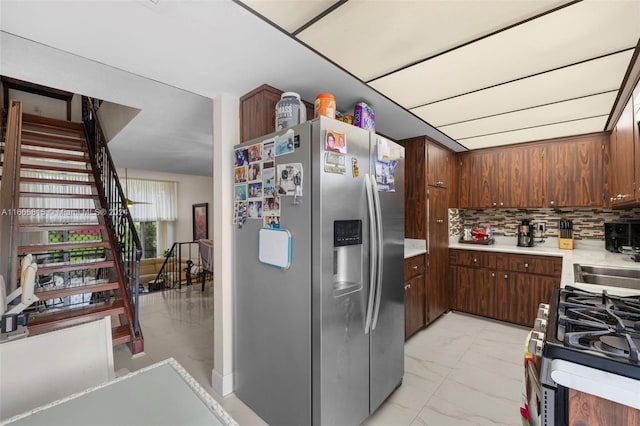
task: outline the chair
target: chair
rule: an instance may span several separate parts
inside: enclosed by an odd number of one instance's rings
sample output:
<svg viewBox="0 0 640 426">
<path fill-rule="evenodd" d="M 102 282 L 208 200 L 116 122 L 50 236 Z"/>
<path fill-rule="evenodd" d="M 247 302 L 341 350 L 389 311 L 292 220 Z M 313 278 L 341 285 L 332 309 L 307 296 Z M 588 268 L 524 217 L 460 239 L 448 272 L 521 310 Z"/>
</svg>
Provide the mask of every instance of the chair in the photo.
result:
<svg viewBox="0 0 640 426">
<path fill-rule="evenodd" d="M 199 239 L 199 247 L 200 259 L 202 267 L 202 290 L 204 292 L 207 273 L 210 273 L 213 280 L 213 241 L 208 239 Z"/>
</svg>

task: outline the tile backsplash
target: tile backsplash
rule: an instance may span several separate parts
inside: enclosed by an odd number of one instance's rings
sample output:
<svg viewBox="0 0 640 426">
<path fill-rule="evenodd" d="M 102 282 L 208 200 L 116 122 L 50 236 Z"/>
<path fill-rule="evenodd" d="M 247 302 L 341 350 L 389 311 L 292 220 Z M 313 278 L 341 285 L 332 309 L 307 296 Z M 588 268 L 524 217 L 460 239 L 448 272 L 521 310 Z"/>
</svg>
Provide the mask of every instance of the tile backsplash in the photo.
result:
<svg viewBox="0 0 640 426">
<path fill-rule="evenodd" d="M 499 236 L 516 236 L 517 228 L 522 219 L 530 219 L 532 223 L 546 223 L 545 237 L 558 237 L 559 218 L 573 219 L 574 239 L 583 239 L 604 240 L 604 223 L 613 221 L 640 220 L 640 208 L 629 210 L 594 209 L 512 209 L 488 209 L 482 210 L 460 209 L 449 209 L 449 236 L 458 236 L 462 234 L 464 227 L 474 227 L 479 226 L 483 228 L 490 223 L 493 234 Z"/>
</svg>

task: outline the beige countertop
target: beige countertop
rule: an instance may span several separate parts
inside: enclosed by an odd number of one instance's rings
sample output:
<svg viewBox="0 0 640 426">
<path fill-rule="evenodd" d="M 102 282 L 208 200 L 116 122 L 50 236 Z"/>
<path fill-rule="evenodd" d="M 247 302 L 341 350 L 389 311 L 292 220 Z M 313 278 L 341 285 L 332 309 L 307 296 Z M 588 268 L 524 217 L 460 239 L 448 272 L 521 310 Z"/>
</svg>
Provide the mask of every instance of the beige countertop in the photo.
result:
<svg viewBox="0 0 640 426">
<path fill-rule="evenodd" d="M 426 240 L 414 239 L 405 239 L 404 252 L 404 257 L 405 259 L 419 255 L 427 253 L 426 246 Z"/>
</svg>

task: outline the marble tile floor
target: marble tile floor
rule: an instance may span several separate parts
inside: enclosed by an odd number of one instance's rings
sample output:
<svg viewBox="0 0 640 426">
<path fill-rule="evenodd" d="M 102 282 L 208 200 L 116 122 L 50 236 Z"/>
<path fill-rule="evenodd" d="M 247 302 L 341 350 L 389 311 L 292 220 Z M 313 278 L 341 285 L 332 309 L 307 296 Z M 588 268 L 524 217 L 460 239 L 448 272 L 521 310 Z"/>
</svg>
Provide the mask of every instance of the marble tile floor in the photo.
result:
<svg viewBox="0 0 640 426">
<path fill-rule="evenodd" d="M 468 315 L 450 312 L 412 337 L 405 345 L 405 374 L 403 383 L 373 415 L 365 421 L 364 426 L 433 426 L 520 425 L 519 404 L 521 386 L 523 345 L 528 329 Z M 233 394 L 222 398 L 211 386 L 211 372 L 213 364 L 213 289 L 210 285 L 202 293 L 199 286 L 146 294 L 141 297 L 140 318 L 145 339 L 145 353 L 132 357 L 126 345 L 114 348 L 114 364 L 116 371 L 124 369 L 132 371 L 173 356 L 242 426 L 266 425 L 266 423 Z"/>
</svg>

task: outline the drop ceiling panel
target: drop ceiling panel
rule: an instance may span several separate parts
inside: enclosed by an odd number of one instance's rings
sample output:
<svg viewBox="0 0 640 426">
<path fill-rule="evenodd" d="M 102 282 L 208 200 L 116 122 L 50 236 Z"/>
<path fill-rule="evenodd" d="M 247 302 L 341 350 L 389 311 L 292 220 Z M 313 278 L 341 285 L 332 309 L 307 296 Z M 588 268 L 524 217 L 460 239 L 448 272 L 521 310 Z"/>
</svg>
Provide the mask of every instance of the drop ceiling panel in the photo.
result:
<svg viewBox="0 0 640 426">
<path fill-rule="evenodd" d="M 411 108 L 515 79 L 629 48 L 635 47 L 640 36 L 640 2 L 585 2 L 577 3 L 492 36 L 371 82 L 371 86 L 388 96 L 404 107 Z"/>
<path fill-rule="evenodd" d="M 363 80 L 367 81 L 415 61 L 424 59 L 541 13 L 567 2 L 562 1 L 414 1 L 349 1 L 299 34 L 298 38 Z M 289 4 L 296 2 L 281 2 Z"/>
<path fill-rule="evenodd" d="M 461 139 L 545 125 L 583 118 L 607 115 L 610 111 L 618 91 L 610 92 L 586 97 L 532 108 L 510 113 L 493 116 L 446 126 L 438 127 L 443 132 L 454 139 Z"/>
<path fill-rule="evenodd" d="M 608 115 L 549 125 L 491 135 L 459 140 L 459 142 L 470 150 L 496 146 L 520 143 L 547 139 L 559 137 L 599 132 L 604 128 Z"/>
<path fill-rule="evenodd" d="M 299 28 L 334 4 L 337 0 L 298 0 L 294 1 L 290 0 L 271 1 L 259 0 L 245 0 L 240 2 L 245 4 L 269 20 L 291 33 Z"/>
<path fill-rule="evenodd" d="M 613 55 L 520 80 L 413 109 L 411 111 L 424 120 L 437 127 L 449 124 L 522 109 L 614 90 L 618 90 L 633 52 L 627 51 Z"/>
</svg>

